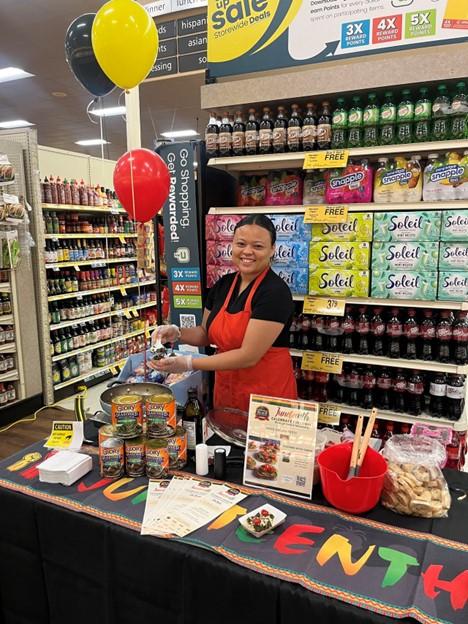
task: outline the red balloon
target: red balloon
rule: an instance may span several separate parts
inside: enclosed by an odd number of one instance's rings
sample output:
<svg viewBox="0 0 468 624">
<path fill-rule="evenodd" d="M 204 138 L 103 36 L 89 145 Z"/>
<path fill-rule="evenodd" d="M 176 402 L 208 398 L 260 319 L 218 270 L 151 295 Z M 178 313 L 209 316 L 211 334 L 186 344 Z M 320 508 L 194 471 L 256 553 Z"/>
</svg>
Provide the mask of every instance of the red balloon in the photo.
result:
<svg viewBox="0 0 468 624">
<path fill-rule="evenodd" d="M 148 149 L 141 148 L 128 151 L 118 159 L 113 174 L 114 187 L 121 204 L 132 219 L 142 223 L 151 220 L 162 208 L 169 194 L 170 178 L 167 166 L 161 157 Z"/>
</svg>

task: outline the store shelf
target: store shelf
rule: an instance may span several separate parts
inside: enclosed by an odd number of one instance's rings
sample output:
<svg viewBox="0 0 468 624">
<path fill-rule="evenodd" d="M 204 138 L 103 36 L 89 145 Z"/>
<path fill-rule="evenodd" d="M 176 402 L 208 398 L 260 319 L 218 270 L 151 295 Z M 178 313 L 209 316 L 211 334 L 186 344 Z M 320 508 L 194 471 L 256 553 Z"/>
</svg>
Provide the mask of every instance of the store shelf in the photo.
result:
<svg viewBox="0 0 468 624">
<path fill-rule="evenodd" d="M 92 369 L 88 372 L 84 374 L 78 376 L 61 383 L 54 385 L 54 390 L 58 390 L 74 384 L 80 381 L 88 380 L 95 377 L 102 375 L 109 372 L 113 368 L 120 368 L 124 365 L 126 360 L 124 359 L 102 367 L 96 367 Z"/>
<path fill-rule="evenodd" d="M 104 266 L 108 264 L 125 263 L 131 262 L 135 262 L 139 259 L 136 257 L 124 257 L 126 258 L 108 259 L 95 259 L 83 261 L 64 262 L 58 263 L 46 263 L 45 265 L 46 269 L 56 269 L 73 267 L 78 266 L 96 266 Z"/>
<path fill-rule="evenodd" d="M 11 292 L 11 286 L 10 282 L 4 282 L 0 283 L 0 292 Z"/>
<path fill-rule="evenodd" d="M 0 354 L 5 353 L 16 353 L 16 346 L 15 342 L 11 342 L 4 344 L 0 345 Z"/>
<path fill-rule="evenodd" d="M 96 207 L 76 205 L 54 204 L 42 203 L 42 210 L 61 211 L 68 211 L 86 213 L 98 213 L 107 215 L 111 214 L 119 214 L 124 215 L 129 214 L 122 208 Z"/>
<path fill-rule="evenodd" d="M 363 203 L 347 204 L 348 208 L 348 212 L 372 212 L 432 210 L 468 209 L 468 201 L 463 201 L 434 202 L 394 203 Z M 218 215 L 234 215 L 265 214 L 303 214 L 306 206 L 302 205 L 285 205 L 283 206 L 275 206 L 213 207 L 209 209 L 209 214 Z"/>
<path fill-rule="evenodd" d="M 428 361 L 415 359 L 411 360 L 402 358 L 391 358 L 378 356 L 355 354 L 346 354 L 334 353 L 330 355 L 341 355 L 345 363 L 355 363 L 363 365 L 372 365 L 401 368 L 425 371 L 442 372 L 450 374 L 457 374 L 468 375 L 468 365 L 460 366 L 456 364 L 436 362 L 432 360 Z M 298 357 L 302 357 L 305 351 L 297 349 L 290 349 L 291 356 Z M 314 351 L 310 351 L 312 354 Z"/>
<path fill-rule="evenodd" d="M 272 169 L 295 168 L 302 168 L 306 152 L 295 152 L 293 153 L 267 154 L 263 155 L 233 157 L 215 158 L 210 159 L 208 164 L 213 167 L 227 171 L 260 171 Z M 371 158 L 381 156 L 401 154 L 421 154 L 433 152 L 437 153 L 454 150 L 468 150 L 468 139 L 464 140 L 457 140 L 421 143 L 357 148 L 349 148 L 349 157 L 364 157 Z"/>
<path fill-rule="evenodd" d="M 14 324 L 13 315 L 11 314 L 7 314 L 9 315 L 1 315 L 0 318 L 0 325 L 7 324 Z"/>
<path fill-rule="evenodd" d="M 75 356 L 82 353 L 94 350 L 100 347 L 106 346 L 117 342 L 135 337 L 141 335 L 145 333 L 146 329 L 140 329 L 120 336 L 88 345 L 87 346 L 54 356 L 51 358 L 52 362 L 55 362 Z M 152 326 L 148 328 L 151 332 L 157 326 Z"/>
<path fill-rule="evenodd" d="M 142 281 L 138 284 L 139 283 L 126 284 L 118 286 L 113 286 L 105 288 L 85 291 L 80 291 L 72 293 L 67 293 L 58 295 L 48 296 L 48 302 L 62 300 L 73 298 L 81 298 L 84 296 L 106 293 L 123 289 L 127 290 L 135 288 L 147 286 L 156 284 L 156 280 L 151 280 L 149 281 Z"/>
<path fill-rule="evenodd" d="M 15 399 L 17 400 L 11 401 L 3 405 L 0 405 L 0 410 L 2 410 L 10 407 L 15 405 L 16 404 L 20 403 L 21 400 L 19 399 Z"/>
<path fill-rule="evenodd" d="M 0 188 L 9 186 L 15 184 L 15 180 L 11 180 L 13 181 L 4 182 L 0 182 Z"/>
<path fill-rule="evenodd" d="M 114 316 L 124 316 L 126 311 L 130 311 L 131 315 L 134 311 L 157 306 L 157 301 L 153 301 L 147 303 L 134 306 L 115 311 L 107 312 L 95 315 L 62 322 L 57 324 L 53 324 L 49 327 L 51 331 L 82 324 Z"/>
<path fill-rule="evenodd" d="M 59 234 L 53 233 L 55 234 L 44 234 L 44 238 L 53 240 L 68 239 L 96 239 L 117 238 L 121 239 L 132 238 L 137 238 L 139 234 L 135 233 L 119 233 L 121 234 L 111 233 L 93 234 L 77 233 Z"/>
<path fill-rule="evenodd" d="M 428 301 L 422 300 L 384 299 L 368 297 L 364 298 L 346 298 L 345 302 L 349 304 L 360 305 L 379 306 L 400 307 L 430 309 L 459 310 L 468 310 L 468 301 Z M 304 295 L 293 295 L 293 300 L 298 301 L 304 301 Z"/>
<path fill-rule="evenodd" d="M 0 382 L 15 381 L 19 380 L 19 374 L 18 370 L 14 369 L 9 371 L 5 373 L 1 373 L 0 376 Z"/>
</svg>

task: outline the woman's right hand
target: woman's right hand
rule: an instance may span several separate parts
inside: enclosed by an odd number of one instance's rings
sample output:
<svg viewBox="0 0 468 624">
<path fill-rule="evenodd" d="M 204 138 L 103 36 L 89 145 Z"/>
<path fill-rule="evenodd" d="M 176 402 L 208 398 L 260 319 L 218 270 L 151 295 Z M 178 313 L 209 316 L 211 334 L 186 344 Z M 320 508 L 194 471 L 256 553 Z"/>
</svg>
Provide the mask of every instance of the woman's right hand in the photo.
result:
<svg viewBox="0 0 468 624">
<path fill-rule="evenodd" d="M 164 344 L 177 342 L 180 338 L 180 330 L 177 326 L 172 324 L 173 325 L 161 325 L 156 328 L 153 333 L 151 337 L 151 342 L 153 346 L 159 341 Z"/>
</svg>

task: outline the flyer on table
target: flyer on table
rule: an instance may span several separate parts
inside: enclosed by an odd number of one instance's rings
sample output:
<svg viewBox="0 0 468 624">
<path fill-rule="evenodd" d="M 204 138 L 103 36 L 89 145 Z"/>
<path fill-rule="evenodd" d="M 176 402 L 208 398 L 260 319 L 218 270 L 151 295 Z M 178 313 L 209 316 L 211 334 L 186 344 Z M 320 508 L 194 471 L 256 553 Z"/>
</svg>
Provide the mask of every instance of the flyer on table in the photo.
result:
<svg viewBox="0 0 468 624">
<path fill-rule="evenodd" d="M 255 487 L 271 489 L 286 494 L 310 499 L 312 490 L 315 452 L 315 445 L 318 415 L 318 403 L 290 400 L 251 394 L 250 400 L 244 471 L 244 484 Z"/>
</svg>

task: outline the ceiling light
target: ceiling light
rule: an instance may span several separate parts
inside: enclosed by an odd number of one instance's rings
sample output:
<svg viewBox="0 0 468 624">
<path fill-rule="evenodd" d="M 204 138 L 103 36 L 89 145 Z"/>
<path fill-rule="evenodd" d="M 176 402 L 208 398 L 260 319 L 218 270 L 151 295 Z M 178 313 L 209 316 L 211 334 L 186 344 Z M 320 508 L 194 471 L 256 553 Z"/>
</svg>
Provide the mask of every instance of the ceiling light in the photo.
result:
<svg viewBox="0 0 468 624">
<path fill-rule="evenodd" d="M 184 137 L 199 136 L 199 133 L 194 130 L 189 129 L 187 130 L 182 130 L 163 132 L 160 134 L 164 137 L 169 138 L 179 138 Z"/>
<path fill-rule="evenodd" d="M 0 122 L 0 128 L 7 129 L 23 127 L 26 127 L 34 125 L 34 124 L 25 120 L 14 120 L 10 121 Z"/>
<path fill-rule="evenodd" d="M 99 109 L 94 109 L 89 111 L 91 114 L 102 117 L 106 117 L 124 115 L 126 112 L 126 106 L 116 106 L 114 107 L 110 107 Z"/>
<path fill-rule="evenodd" d="M 100 139 L 89 139 L 87 140 L 83 140 L 75 141 L 75 145 L 76 144 L 83 146 L 96 146 L 103 145 L 111 143 L 110 142 Z"/>
<path fill-rule="evenodd" d="M 26 78 L 34 76 L 34 75 L 23 70 L 19 68 L 7 67 L 0 69 L 0 83 Z"/>
</svg>

